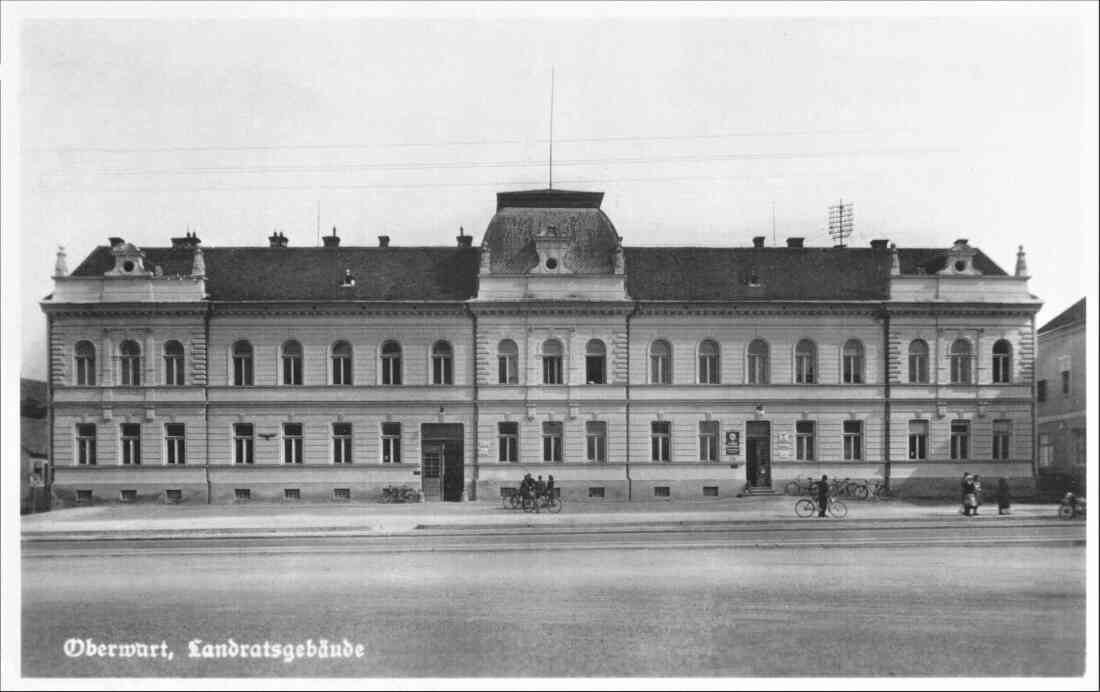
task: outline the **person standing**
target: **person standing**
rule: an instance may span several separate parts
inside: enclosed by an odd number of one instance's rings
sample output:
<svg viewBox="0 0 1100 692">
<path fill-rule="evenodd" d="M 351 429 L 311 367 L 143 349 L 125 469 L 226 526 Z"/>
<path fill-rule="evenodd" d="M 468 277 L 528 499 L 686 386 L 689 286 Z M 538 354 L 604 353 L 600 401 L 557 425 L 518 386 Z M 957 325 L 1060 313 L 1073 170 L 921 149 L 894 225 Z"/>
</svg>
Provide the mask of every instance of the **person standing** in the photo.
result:
<svg viewBox="0 0 1100 692">
<path fill-rule="evenodd" d="M 817 486 L 817 499 L 819 511 L 818 517 L 825 517 L 829 498 L 829 485 L 827 475 L 823 475 Z"/>
<path fill-rule="evenodd" d="M 982 489 L 979 475 L 975 474 L 972 479 L 973 493 L 973 515 L 978 515 L 978 511 L 981 501 L 981 495 Z"/>
<path fill-rule="evenodd" d="M 971 484 L 970 475 L 968 472 L 964 472 L 961 483 L 961 498 L 962 508 L 964 516 L 969 516 L 970 512 L 969 499 Z"/>
<path fill-rule="evenodd" d="M 998 482 L 997 491 L 998 515 L 1005 515 L 1009 514 L 1010 504 L 1010 495 L 1009 486 L 1006 478 L 1001 477 Z"/>
</svg>

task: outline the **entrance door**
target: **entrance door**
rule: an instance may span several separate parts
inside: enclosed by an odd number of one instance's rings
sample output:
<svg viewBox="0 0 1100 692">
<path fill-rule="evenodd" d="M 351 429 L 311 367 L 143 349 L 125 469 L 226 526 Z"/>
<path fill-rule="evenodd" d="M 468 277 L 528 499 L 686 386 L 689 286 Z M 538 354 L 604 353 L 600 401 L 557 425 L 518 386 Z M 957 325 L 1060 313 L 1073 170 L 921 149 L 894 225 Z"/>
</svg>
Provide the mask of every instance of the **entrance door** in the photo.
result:
<svg viewBox="0 0 1100 692">
<path fill-rule="evenodd" d="M 425 444 L 422 448 L 421 478 L 422 482 L 422 493 L 425 501 L 439 501 L 442 496 L 442 471 L 444 455 L 444 444 L 429 445 Z"/>
<path fill-rule="evenodd" d="M 766 421 L 748 421 L 746 435 L 746 463 L 747 479 L 750 486 L 758 488 L 771 488 L 770 451 L 770 423 Z"/>
<path fill-rule="evenodd" d="M 459 424 L 423 424 L 421 428 L 422 444 L 422 489 L 425 500 L 461 501 L 464 487 L 463 435 L 463 426 Z"/>
</svg>

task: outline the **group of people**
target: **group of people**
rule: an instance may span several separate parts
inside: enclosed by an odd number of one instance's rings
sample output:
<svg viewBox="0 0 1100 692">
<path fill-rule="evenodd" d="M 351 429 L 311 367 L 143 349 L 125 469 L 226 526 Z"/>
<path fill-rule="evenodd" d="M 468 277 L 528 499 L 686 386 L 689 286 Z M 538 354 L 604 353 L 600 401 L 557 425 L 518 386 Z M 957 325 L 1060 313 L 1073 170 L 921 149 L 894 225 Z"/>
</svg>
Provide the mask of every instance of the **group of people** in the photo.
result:
<svg viewBox="0 0 1100 692">
<path fill-rule="evenodd" d="M 521 482 L 519 490 L 521 497 L 526 498 L 531 498 L 552 497 L 554 490 L 554 476 L 550 474 L 545 482 L 540 474 L 536 479 L 532 477 L 532 473 L 526 473 Z"/>
<path fill-rule="evenodd" d="M 961 482 L 963 516 L 977 516 L 982 499 L 982 489 L 980 475 L 965 472 Z M 1004 515 L 1009 513 L 1010 505 L 1010 494 L 1007 480 L 1001 477 L 997 485 L 997 494 L 998 514 Z"/>
</svg>

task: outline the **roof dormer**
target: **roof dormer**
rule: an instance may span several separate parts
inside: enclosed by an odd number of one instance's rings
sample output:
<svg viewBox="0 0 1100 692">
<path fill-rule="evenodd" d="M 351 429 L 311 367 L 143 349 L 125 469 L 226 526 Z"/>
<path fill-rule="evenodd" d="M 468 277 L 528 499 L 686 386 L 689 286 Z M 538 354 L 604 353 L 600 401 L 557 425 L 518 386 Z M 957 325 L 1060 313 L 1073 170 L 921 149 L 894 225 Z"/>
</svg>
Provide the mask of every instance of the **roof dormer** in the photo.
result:
<svg viewBox="0 0 1100 692">
<path fill-rule="evenodd" d="M 144 252 L 131 243 L 125 242 L 122 238 L 110 237 L 111 247 L 111 252 L 114 257 L 115 263 L 114 267 L 104 274 L 108 276 L 148 276 L 152 274 L 144 268 Z"/>
<path fill-rule="evenodd" d="M 968 245 L 968 239 L 957 239 L 947 254 L 947 258 L 944 268 L 939 271 L 939 275 L 955 275 L 978 276 L 983 273 L 974 267 L 973 261 L 978 251 Z"/>
</svg>

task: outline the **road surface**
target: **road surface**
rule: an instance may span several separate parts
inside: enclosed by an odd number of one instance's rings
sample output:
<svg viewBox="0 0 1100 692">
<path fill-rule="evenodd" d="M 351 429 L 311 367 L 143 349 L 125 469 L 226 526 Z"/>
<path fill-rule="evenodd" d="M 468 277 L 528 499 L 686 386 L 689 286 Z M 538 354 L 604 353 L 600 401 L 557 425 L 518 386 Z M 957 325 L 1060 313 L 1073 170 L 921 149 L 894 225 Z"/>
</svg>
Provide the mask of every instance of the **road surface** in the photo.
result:
<svg viewBox="0 0 1100 692">
<path fill-rule="evenodd" d="M 431 531 L 409 538 L 280 539 L 26 543 L 23 564 L 23 663 L 26 676 L 403 676 L 424 677 L 515 676 L 988 676 L 1079 675 L 1083 670 L 1085 639 L 1084 526 L 1048 522 L 1043 525 L 903 529 L 844 529 L 835 524 L 788 530 L 759 526 L 708 530 L 599 532 Z M 107 644 L 165 644 L 173 660 L 113 657 L 65 656 L 66 640 L 71 652 Z M 298 643 L 349 642 L 351 658 L 297 658 Z M 242 643 L 249 654 L 267 655 L 289 643 L 292 658 L 240 658 Z M 191 653 L 237 653 L 235 659 L 191 657 Z"/>
</svg>

